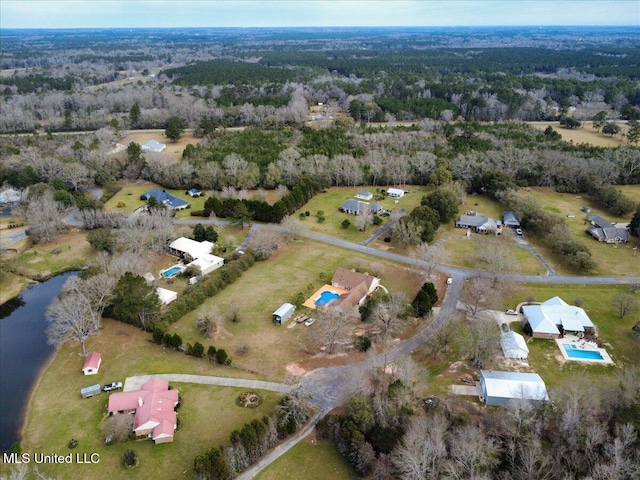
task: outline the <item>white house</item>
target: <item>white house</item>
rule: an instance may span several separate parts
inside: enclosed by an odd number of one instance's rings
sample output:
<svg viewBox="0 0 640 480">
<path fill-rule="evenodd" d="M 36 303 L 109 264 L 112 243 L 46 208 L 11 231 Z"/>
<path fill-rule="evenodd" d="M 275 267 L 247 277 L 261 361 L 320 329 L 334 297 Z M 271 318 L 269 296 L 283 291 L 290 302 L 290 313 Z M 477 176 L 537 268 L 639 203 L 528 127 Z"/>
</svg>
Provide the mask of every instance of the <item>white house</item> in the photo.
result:
<svg viewBox="0 0 640 480">
<path fill-rule="evenodd" d="M 204 241 L 200 242 L 184 237 L 180 237 L 172 242 L 169 246 L 170 252 L 188 262 L 187 267 L 192 266 L 196 267 L 201 273 L 201 275 L 206 275 L 219 268 L 224 265 L 224 258 L 210 254 L 214 246 L 213 242 Z"/>
<path fill-rule="evenodd" d="M 387 191 L 387 196 L 391 198 L 400 198 L 404 195 L 404 191 L 400 189 L 392 188 L 388 188 Z"/>
<path fill-rule="evenodd" d="M 523 336 L 510 330 L 509 332 L 502 334 L 500 341 L 501 347 L 506 358 L 511 358 L 525 360 L 528 358 L 529 351 L 525 340 Z"/>
<path fill-rule="evenodd" d="M 526 305 L 522 307 L 522 311 L 531 328 L 533 337 L 540 338 L 559 338 L 561 334 L 560 330 L 572 332 L 583 332 L 593 330 L 595 327 L 586 313 L 582 308 L 569 305 L 560 298 L 556 296 L 538 305 Z"/>
<path fill-rule="evenodd" d="M 514 400 L 549 401 L 545 383 L 538 374 L 531 373 L 496 371 L 481 370 L 480 374 L 479 391 L 479 397 L 481 401 L 488 405 L 505 405 Z"/>
</svg>

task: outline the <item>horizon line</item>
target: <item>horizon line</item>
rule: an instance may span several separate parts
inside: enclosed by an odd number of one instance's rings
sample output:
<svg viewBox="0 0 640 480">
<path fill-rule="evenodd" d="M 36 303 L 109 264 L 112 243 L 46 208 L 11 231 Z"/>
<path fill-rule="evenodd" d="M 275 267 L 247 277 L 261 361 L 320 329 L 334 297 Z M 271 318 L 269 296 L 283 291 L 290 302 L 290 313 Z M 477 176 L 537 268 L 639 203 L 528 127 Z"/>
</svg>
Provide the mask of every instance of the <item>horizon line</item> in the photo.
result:
<svg viewBox="0 0 640 480">
<path fill-rule="evenodd" d="M 386 28 L 390 29 L 397 28 L 476 28 L 535 27 L 539 28 L 550 27 L 628 27 L 640 29 L 640 25 L 636 24 L 526 24 L 464 25 L 452 25 L 352 25 L 348 26 L 342 25 L 313 25 L 303 26 L 299 25 L 263 26 L 256 25 L 252 26 L 225 26 L 221 25 L 211 26 L 100 26 L 66 27 L 42 27 L 30 26 L 8 27 L 0 27 L 0 32 L 7 30 L 74 30 L 107 29 L 139 30 L 146 29 L 202 29 L 211 28 L 234 29 L 279 29 L 283 28 L 292 29 L 310 29 L 333 28 L 347 29 L 352 28 Z"/>
</svg>

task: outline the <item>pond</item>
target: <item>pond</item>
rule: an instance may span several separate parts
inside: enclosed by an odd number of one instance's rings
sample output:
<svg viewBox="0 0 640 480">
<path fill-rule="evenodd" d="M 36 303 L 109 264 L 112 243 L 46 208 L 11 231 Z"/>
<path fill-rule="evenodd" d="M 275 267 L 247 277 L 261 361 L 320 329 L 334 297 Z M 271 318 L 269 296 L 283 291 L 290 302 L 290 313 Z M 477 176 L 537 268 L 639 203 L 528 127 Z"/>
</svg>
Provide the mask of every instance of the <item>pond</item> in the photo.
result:
<svg viewBox="0 0 640 480">
<path fill-rule="evenodd" d="M 15 442 L 20 440 L 19 435 L 30 393 L 41 371 L 54 351 L 54 347 L 47 344 L 45 331 L 47 327 L 45 312 L 51 300 L 57 296 L 66 280 L 76 274 L 76 272 L 67 272 L 40 283 L 22 292 L 20 296 L 0 306 L 0 412 L 0 451 L 6 451 Z"/>
</svg>

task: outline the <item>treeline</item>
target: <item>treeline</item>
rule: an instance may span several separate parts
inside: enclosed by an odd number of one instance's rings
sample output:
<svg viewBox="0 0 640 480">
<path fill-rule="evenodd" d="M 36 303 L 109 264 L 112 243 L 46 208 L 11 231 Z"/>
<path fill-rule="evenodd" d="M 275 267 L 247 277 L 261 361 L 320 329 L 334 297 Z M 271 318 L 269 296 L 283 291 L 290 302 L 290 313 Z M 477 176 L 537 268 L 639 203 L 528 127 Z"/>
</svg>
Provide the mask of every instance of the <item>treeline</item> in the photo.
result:
<svg viewBox="0 0 640 480">
<path fill-rule="evenodd" d="M 306 177 L 297 183 L 294 188 L 271 206 L 267 201 L 230 198 L 221 199 L 215 196 L 210 197 L 206 200 L 204 210 L 200 212 L 192 212 L 192 216 L 201 215 L 207 217 L 212 213 L 221 218 L 237 218 L 247 212 L 252 220 L 263 222 L 280 223 L 285 216 L 293 213 L 307 203 L 317 192 L 322 187 L 315 181 Z"/>
<path fill-rule="evenodd" d="M 282 84 L 295 80 L 296 76 L 289 68 L 271 67 L 258 63 L 251 63 L 239 61 L 214 60 L 205 62 L 198 62 L 192 65 L 164 70 L 164 74 L 172 80 L 175 84 L 184 86 L 197 85 L 226 85 L 230 84 L 239 86 L 247 84 L 278 83 Z"/>
</svg>

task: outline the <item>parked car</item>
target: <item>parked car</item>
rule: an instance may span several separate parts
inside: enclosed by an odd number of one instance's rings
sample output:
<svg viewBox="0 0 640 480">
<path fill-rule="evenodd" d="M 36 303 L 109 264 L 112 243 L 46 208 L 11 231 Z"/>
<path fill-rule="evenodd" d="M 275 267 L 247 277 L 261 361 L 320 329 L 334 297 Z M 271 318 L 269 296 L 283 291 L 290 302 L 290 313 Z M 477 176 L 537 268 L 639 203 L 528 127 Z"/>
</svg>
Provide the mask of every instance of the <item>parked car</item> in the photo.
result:
<svg viewBox="0 0 640 480">
<path fill-rule="evenodd" d="M 309 326 L 313 324 L 315 321 L 315 319 L 314 318 L 310 318 L 304 322 L 305 326 Z"/>
<path fill-rule="evenodd" d="M 519 228 L 516 229 L 516 234 L 522 236 L 523 234 L 522 230 Z"/>
<path fill-rule="evenodd" d="M 110 391 L 122 389 L 123 386 L 122 382 L 112 382 L 104 385 L 102 389 L 105 392 L 110 392 Z"/>
<path fill-rule="evenodd" d="M 446 284 L 449 285 L 451 285 L 453 283 L 453 279 L 450 277 L 448 278 L 447 279 Z"/>
<path fill-rule="evenodd" d="M 515 310 L 509 309 L 505 311 L 505 314 L 510 315 L 516 315 L 518 314 Z"/>
</svg>

